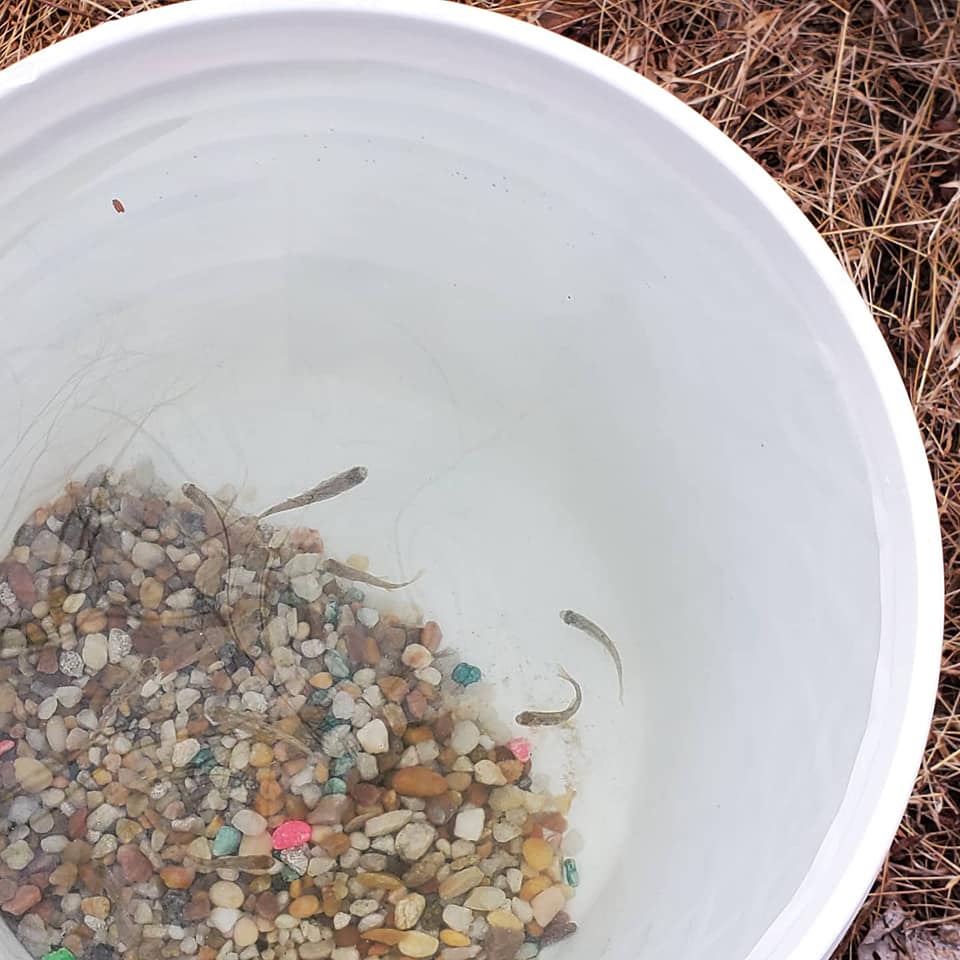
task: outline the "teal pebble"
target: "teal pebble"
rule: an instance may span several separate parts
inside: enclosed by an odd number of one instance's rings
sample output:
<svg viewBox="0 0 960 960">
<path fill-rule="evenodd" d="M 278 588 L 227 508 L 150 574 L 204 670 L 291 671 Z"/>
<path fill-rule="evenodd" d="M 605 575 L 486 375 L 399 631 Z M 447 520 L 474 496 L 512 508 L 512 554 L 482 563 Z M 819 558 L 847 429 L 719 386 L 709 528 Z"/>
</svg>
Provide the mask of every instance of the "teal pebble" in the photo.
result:
<svg viewBox="0 0 960 960">
<path fill-rule="evenodd" d="M 577 865 L 574 859 L 568 858 L 563 861 L 562 865 L 564 880 L 567 885 L 571 887 L 577 887 L 579 884 L 579 874 Z"/>
<path fill-rule="evenodd" d="M 339 757 L 334 759 L 331 765 L 330 770 L 331 775 L 335 777 L 341 777 L 352 769 L 355 765 L 355 761 L 353 757 L 348 755 Z"/>
<path fill-rule="evenodd" d="M 284 881 L 290 883 L 296 880 L 301 879 L 301 875 L 293 868 L 288 865 L 284 865 L 281 871 L 281 876 Z"/>
<path fill-rule="evenodd" d="M 461 662 L 456 665 L 452 673 L 452 679 L 457 683 L 463 686 L 468 686 L 479 681 L 482 675 L 481 670 L 475 666 L 465 662 Z"/>
<path fill-rule="evenodd" d="M 328 670 L 335 679 L 344 679 L 351 676 L 351 672 L 349 666 L 343 656 L 336 651 L 327 651 L 324 658 L 324 662 Z"/>
<path fill-rule="evenodd" d="M 313 691 L 312 691 L 308 698 L 308 703 L 312 706 L 321 706 L 327 703 L 331 699 L 330 690 L 318 689 Z"/>
<path fill-rule="evenodd" d="M 327 602 L 324 613 L 324 618 L 326 623 L 335 624 L 338 618 L 338 605 L 336 600 L 331 600 Z"/>
<path fill-rule="evenodd" d="M 320 727 L 321 731 L 326 732 L 333 729 L 338 726 L 349 725 L 351 721 L 335 717 L 331 713 L 326 714 L 321 722 Z"/>
<path fill-rule="evenodd" d="M 324 792 L 326 795 L 337 794 L 346 794 L 347 790 L 346 783 L 340 777 L 332 777 L 325 783 Z"/>
<path fill-rule="evenodd" d="M 238 853 L 242 839 L 242 835 L 240 831 L 230 825 L 225 825 L 220 827 L 213 841 L 212 850 L 214 856 L 231 856 Z"/>
<path fill-rule="evenodd" d="M 43 956 L 42 960 L 75 960 L 75 956 L 68 948 L 61 948 L 48 953 Z"/>
<path fill-rule="evenodd" d="M 213 750 L 209 747 L 203 747 L 193 756 L 190 762 L 193 767 L 201 767 L 214 761 Z"/>
</svg>

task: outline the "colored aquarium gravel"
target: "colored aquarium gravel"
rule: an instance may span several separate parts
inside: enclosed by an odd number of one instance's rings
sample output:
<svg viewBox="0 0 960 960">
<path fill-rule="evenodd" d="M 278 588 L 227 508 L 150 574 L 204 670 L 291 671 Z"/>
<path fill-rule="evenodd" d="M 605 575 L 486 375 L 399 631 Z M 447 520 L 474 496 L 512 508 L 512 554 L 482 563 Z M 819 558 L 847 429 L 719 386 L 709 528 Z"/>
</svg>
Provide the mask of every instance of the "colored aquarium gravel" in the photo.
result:
<svg viewBox="0 0 960 960">
<path fill-rule="evenodd" d="M 377 579 L 326 557 L 317 531 L 264 522 L 186 485 L 182 492 L 103 470 L 32 511 L 0 566 L 0 913 L 32 956 L 46 960 L 104 960 L 196 957 L 200 960 L 360 960 L 365 957 L 524 960 L 577 929 L 567 912 L 578 878 L 575 864 L 561 855 L 571 794 L 555 796 L 533 789 L 530 742 L 495 714 L 480 670 L 444 647 L 437 623 L 406 623 L 376 607 Z"/>
</svg>

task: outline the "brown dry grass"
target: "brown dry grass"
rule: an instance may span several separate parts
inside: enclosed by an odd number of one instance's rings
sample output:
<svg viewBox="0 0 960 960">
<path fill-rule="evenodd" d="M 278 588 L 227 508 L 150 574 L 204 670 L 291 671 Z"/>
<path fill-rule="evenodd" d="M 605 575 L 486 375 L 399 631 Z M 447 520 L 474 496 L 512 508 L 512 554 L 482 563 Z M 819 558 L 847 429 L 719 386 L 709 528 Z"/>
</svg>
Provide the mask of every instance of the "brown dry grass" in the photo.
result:
<svg viewBox="0 0 960 960">
<path fill-rule="evenodd" d="M 473 0 L 482 5 L 565 34 L 635 68 L 686 101 L 734 139 L 781 183 L 824 235 L 872 305 L 915 404 L 940 497 L 947 579 L 947 628 L 940 696 L 926 760 L 893 850 L 874 891 L 838 957 L 855 959 L 862 935 L 881 907 L 899 899 L 911 923 L 931 925 L 960 919 L 960 639 L 960 388 L 956 385 L 960 358 L 960 23 L 956 0 L 788 0 L 515 0 Z M 101 21 L 157 5 L 149 0 L 0 0 L 0 66 Z"/>
</svg>

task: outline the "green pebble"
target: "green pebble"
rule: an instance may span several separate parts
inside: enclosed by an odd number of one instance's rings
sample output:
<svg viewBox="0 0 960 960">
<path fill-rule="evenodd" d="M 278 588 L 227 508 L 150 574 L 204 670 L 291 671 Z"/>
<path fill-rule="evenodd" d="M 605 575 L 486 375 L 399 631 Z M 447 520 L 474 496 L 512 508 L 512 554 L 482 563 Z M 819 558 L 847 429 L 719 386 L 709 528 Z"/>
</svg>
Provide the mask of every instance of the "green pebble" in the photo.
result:
<svg viewBox="0 0 960 960">
<path fill-rule="evenodd" d="M 190 762 L 193 767 L 200 767 L 214 760 L 213 752 L 210 747 L 203 747 L 193 756 Z"/>
<path fill-rule="evenodd" d="M 283 882 L 290 883 L 296 880 L 301 879 L 301 875 L 293 868 L 288 865 L 284 865 L 281 871 L 280 876 Z"/>
<path fill-rule="evenodd" d="M 479 681 L 481 678 L 482 674 L 479 668 L 466 662 L 461 662 L 456 665 L 452 672 L 452 679 L 457 683 L 463 686 L 468 686 Z"/>
<path fill-rule="evenodd" d="M 328 795 L 335 794 L 346 794 L 347 790 L 344 780 L 338 777 L 330 777 L 327 781 L 324 787 L 324 793 Z"/>
<path fill-rule="evenodd" d="M 61 948 L 48 953 L 43 956 L 42 960 L 75 960 L 75 956 L 68 948 Z"/>
<path fill-rule="evenodd" d="M 324 618 L 326 623 L 335 624 L 338 618 L 338 605 L 336 600 L 331 600 L 327 602 L 324 613 Z"/>
<path fill-rule="evenodd" d="M 365 598 L 365 594 L 361 591 L 355 588 L 350 588 L 345 595 L 345 600 L 350 603 L 355 602 L 363 602 Z"/>
<path fill-rule="evenodd" d="M 333 777 L 341 777 L 352 769 L 355 765 L 355 760 L 352 756 L 346 755 L 334 759 L 331 765 L 330 772 Z"/>
<path fill-rule="evenodd" d="M 339 679 L 344 679 L 351 676 L 350 668 L 344 657 L 335 650 L 331 650 L 325 654 L 324 661 L 327 669 L 334 678 Z"/>
<path fill-rule="evenodd" d="M 212 850 L 214 856 L 231 856 L 236 854 L 239 850 L 242 839 L 242 835 L 239 830 L 229 825 L 225 825 L 220 827 L 213 841 Z"/>
<path fill-rule="evenodd" d="M 575 859 L 570 858 L 563 860 L 562 867 L 565 884 L 571 887 L 577 887 L 579 884 L 579 873 Z"/>
<path fill-rule="evenodd" d="M 338 726 L 349 726 L 351 721 L 338 718 L 328 713 L 323 719 L 320 725 L 321 731 L 325 732 L 333 729 Z"/>
</svg>

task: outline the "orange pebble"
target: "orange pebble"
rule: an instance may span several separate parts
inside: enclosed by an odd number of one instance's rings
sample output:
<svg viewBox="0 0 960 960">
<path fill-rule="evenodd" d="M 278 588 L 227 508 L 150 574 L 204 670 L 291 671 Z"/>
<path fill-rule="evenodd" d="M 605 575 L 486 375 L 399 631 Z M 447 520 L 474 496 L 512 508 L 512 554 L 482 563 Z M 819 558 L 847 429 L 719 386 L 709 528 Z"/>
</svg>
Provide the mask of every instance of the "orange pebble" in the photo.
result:
<svg viewBox="0 0 960 960">
<path fill-rule="evenodd" d="M 552 885 L 552 881 L 549 877 L 543 876 L 538 876 L 525 881 L 522 886 L 519 895 L 521 899 L 529 902 L 537 895 Z"/>
<path fill-rule="evenodd" d="M 471 945 L 470 939 L 462 933 L 449 929 L 445 929 L 441 931 L 439 936 L 442 943 L 450 947 L 467 947 Z"/>
<path fill-rule="evenodd" d="M 555 854 L 553 847 L 542 839 L 531 837 L 524 841 L 522 847 L 523 859 L 534 869 L 538 871 L 546 870 L 552 864 Z"/>
<path fill-rule="evenodd" d="M 389 946 L 396 946 L 405 935 L 405 931 L 386 928 L 375 928 L 364 932 L 361 936 L 365 940 L 371 941 Z"/>
</svg>

